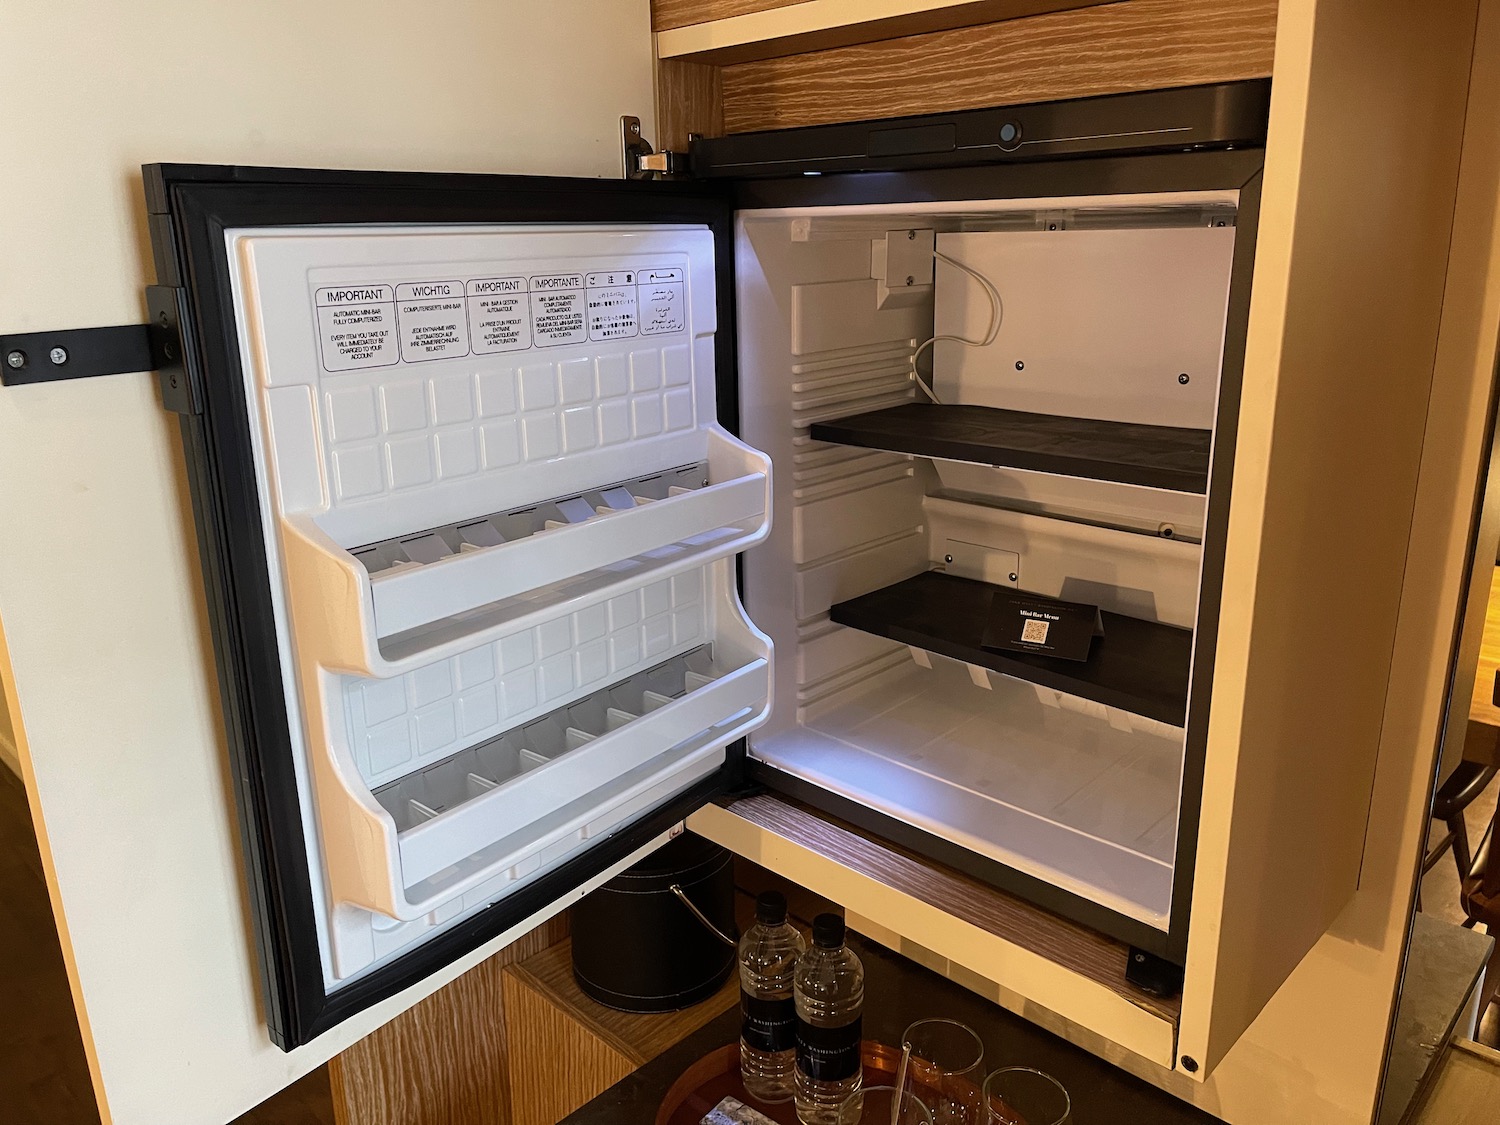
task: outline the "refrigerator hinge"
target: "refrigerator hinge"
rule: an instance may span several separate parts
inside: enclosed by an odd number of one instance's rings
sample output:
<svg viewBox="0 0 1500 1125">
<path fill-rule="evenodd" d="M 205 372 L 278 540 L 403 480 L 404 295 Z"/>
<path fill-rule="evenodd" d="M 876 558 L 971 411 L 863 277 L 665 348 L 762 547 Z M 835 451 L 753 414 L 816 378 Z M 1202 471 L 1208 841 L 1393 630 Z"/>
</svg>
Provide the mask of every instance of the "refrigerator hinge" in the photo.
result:
<svg viewBox="0 0 1500 1125">
<path fill-rule="evenodd" d="M 165 373 L 170 369 L 178 370 L 177 383 L 182 384 L 182 349 L 178 331 L 180 290 L 156 286 L 147 288 L 152 319 L 149 323 L 17 333 L 0 333 L 0 385 L 16 386 L 146 371 L 162 371 L 164 390 L 167 384 Z"/>
<path fill-rule="evenodd" d="M 643 137 L 639 118 L 627 115 L 621 117 L 622 169 L 623 177 L 627 179 L 649 179 L 661 176 L 667 177 L 684 176 L 690 174 L 688 153 L 668 151 L 656 152 L 650 142 Z"/>
<path fill-rule="evenodd" d="M 152 339 L 154 368 L 157 372 L 164 408 L 180 414 L 202 414 L 201 380 L 188 337 L 190 321 L 187 315 L 186 293 L 182 288 L 164 285 L 150 285 L 146 291 L 150 321 L 148 329 Z"/>
</svg>

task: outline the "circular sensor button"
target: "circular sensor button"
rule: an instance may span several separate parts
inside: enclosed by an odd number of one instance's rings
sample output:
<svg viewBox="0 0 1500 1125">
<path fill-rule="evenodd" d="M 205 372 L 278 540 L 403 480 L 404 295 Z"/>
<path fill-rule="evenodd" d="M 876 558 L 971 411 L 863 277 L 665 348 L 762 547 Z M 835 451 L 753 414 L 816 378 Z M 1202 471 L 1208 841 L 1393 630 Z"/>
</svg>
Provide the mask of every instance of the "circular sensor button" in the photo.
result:
<svg viewBox="0 0 1500 1125">
<path fill-rule="evenodd" d="M 1012 151 L 1020 146 L 1022 139 L 1022 128 L 1019 122 L 1010 121 L 1003 124 L 999 131 L 999 145 L 1003 150 Z"/>
</svg>

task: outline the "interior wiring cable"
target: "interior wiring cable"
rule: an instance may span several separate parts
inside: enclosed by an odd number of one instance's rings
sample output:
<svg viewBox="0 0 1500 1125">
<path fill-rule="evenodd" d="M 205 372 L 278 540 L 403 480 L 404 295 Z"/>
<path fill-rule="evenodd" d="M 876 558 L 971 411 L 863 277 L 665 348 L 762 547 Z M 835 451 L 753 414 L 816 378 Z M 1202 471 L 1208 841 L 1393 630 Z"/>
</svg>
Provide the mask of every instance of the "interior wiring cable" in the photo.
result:
<svg viewBox="0 0 1500 1125">
<path fill-rule="evenodd" d="M 1002 325 L 1004 316 L 1004 303 L 998 291 L 991 281 L 978 271 L 939 251 L 934 251 L 935 257 L 970 275 L 980 284 L 989 300 L 991 313 L 988 331 L 982 339 L 975 339 L 949 334 L 935 335 L 922 343 L 912 352 L 911 363 L 912 376 L 919 389 L 935 404 L 942 404 L 931 385 L 922 379 L 918 364 L 920 356 L 939 341 L 950 341 L 971 347 L 985 347 L 994 342 Z"/>
</svg>

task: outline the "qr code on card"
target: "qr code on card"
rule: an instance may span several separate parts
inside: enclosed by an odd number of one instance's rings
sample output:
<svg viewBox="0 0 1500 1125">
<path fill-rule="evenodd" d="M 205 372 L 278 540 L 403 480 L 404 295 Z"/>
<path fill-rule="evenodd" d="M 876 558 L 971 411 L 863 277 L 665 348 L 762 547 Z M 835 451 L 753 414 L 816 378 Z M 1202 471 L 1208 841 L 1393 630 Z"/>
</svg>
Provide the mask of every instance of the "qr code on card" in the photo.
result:
<svg viewBox="0 0 1500 1125">
<path fill-rule="evenodd" d="M 1027 643 L 1042 644 L 1046 643 L 1050 623 L 1044 620 L 1028 619 L 1024 622 L 1020 640 Z"/>
</svg>

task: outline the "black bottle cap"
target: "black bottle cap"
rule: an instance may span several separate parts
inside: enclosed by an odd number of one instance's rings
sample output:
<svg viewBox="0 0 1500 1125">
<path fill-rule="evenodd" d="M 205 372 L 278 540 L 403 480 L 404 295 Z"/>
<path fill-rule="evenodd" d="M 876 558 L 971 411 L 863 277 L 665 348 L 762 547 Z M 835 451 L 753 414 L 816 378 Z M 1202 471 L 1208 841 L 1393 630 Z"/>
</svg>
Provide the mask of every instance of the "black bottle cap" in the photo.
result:
<svg viewBox="0 0 1500 1125">
<path fill-rule="evenodd" d="M 765 925 L 781 925 L 787 920 L 788 906 L 785 896 L 776 890 L 762 892 L 757 898 L 755 913 L 756 922 Z"/>
<path fill-rule="evenodd" d="M 814 919 L 812 931 L 814 944 L 819 947 L 835 950 L 844 944 L 845 936 L 845 922 L 841 916 L 831 913 L 822 913 Z"/>
</svg>

